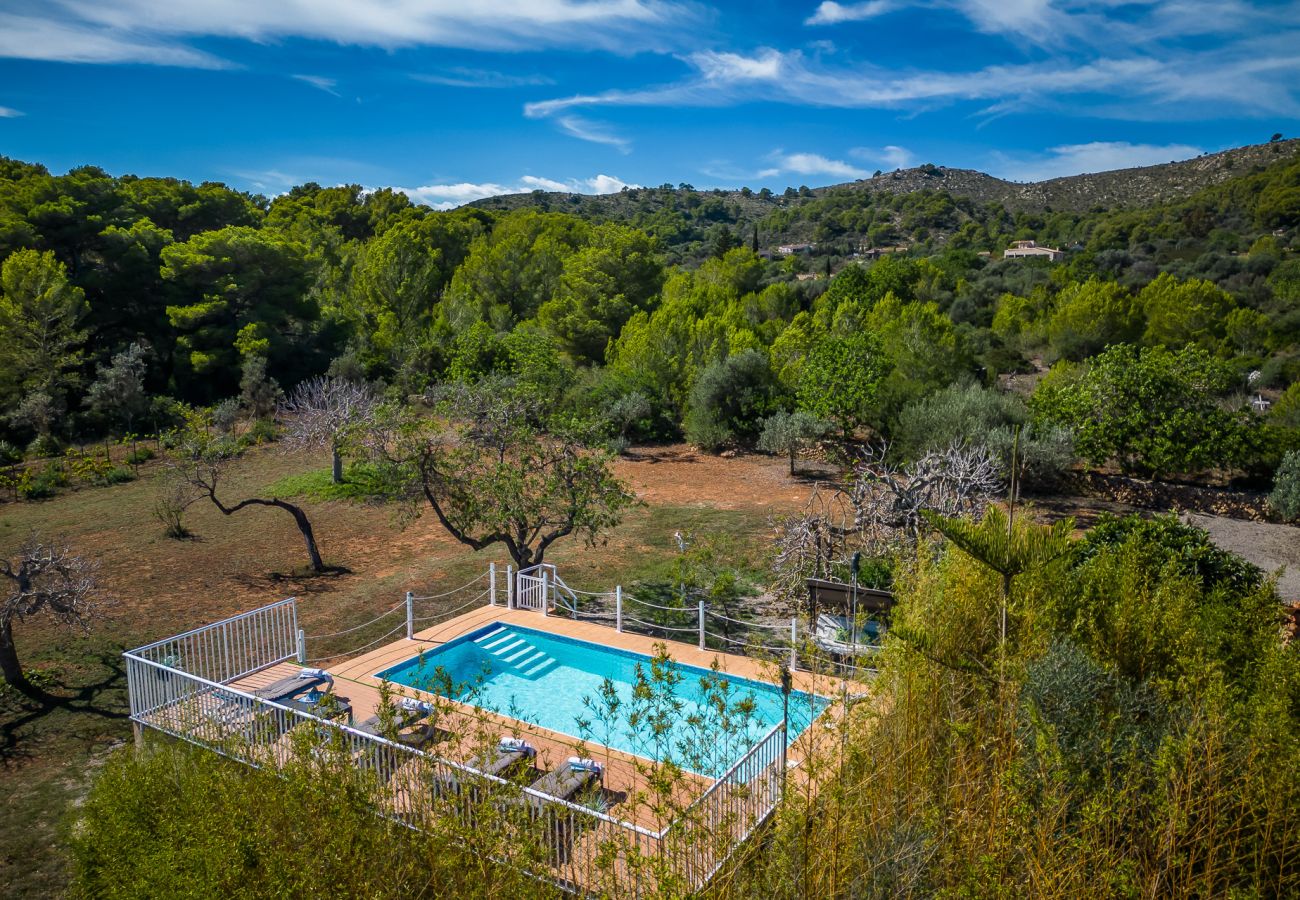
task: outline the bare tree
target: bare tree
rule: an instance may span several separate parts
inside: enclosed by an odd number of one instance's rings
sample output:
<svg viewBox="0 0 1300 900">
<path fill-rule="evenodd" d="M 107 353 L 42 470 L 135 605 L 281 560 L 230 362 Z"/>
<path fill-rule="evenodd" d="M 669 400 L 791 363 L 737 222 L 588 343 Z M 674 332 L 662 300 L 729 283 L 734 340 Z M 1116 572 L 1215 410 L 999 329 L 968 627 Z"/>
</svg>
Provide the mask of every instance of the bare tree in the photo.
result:
<svg viewBox="0 0 1300 900">
<path fill-rule="evenodd" d="M 280 508 L 292 516 L 305 544 L 310 561 L 311 570 L 317 574 L 332 571 L 323 563 L 309 518 L 300 507 L 279 498 L 249 498 L 227 505 L 217 496 L 226 461 L 224 457 L 208 455 L 198 459 L 182 462 L 182 477 L 202 495 L 207 497 L 224 515 L 229 516 L 249 507 L 258 506 Z"/>
<path fill-rule="evenodd" d="M 332 455 L 332 477 L 335 484 L 343 482 L 342 450 L 345 438 L 351 429 L 365 425 L 373 419 L 380 398 L 371 386 L 333 377 L 320 376 L 301 382 L 281 405 L 281 411 L 290 422 L 284 439 L 287 446 L 312 449 L 329 449 Z"/>
<path fill-rule="evenodd" d="M 68 546 L 58 543 L 45 543 L 33 534 L 19 549 L 16 560 L 0 559 L 0 576 L 4 576 L 6 588 L 0 608 L 0 672 L 8 684 L 30 696 L 40 698 L 44 694 L 28 681 L 18 656 L 13 636 L 13 624 L 45 612 L 61 624 L 86 630 L 103 603 L 97 576 L 97 564 L 73 552 Z"/>
<path fill-rule="evenodd" d="M 179 540 L 190 536 L 190 532 L 184 523 L 184 516 L 189 507 L 201 498 L 194 485 L 178 469 L 172 468 L 166 471 L 157 489 L 153 511 L 154 517 L 164 525 L 166 536 Z"/>
<path fill-rule="evenodd" d="M 1002 488 L 1001 463 L 987 447 L 954 444 L 942 451 L 931 451 L 910 465 L 899 467 L 888 463 L 888 446 L 883 443 L 858 464 L 850 491 L 851 503 L 855 511 L 854 527 L 869 545 L 891 545 L 902 541 L 913 545 L 926 524 L 921 511 L 929 510 L 946 517 L 980 517 L 990 501 Z"/>
<path fill-rule="evenodd" d="M 953 445 L 944 451 L 928 453 L 910 466 L 896 466 L 888 461 L 888 445 L 873 448 L 856 467 L 852 479 L 842 484 L 820 483 L 816 488 L 802 512 L 775 520 L 774 590 L 791 603 L 803 595 L 805 578 L 830 576 L 835 566 L 846 564 L 855 551 L 863 550 L 876 555 L 904 546 L 913 546 L 928 526 L 924 515 L 927 510 L 949 517 L 980 517 L 1002 486 L 1001 464 L 987 448 Z"/>
</svg>

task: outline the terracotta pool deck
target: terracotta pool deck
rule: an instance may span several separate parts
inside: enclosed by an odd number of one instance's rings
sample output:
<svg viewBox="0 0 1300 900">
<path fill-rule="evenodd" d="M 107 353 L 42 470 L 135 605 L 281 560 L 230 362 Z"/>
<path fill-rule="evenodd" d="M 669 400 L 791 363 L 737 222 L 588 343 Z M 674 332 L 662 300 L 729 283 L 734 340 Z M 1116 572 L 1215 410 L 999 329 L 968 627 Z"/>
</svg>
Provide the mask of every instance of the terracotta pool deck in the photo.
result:
<svg viewBox="0 0 1300 900">
<path fill-rule="evenodd" d="M 653 657 L 657 645 L 665 645 L 671 658 L 681 663 L 708 669 L 716 664 L 720 673 L 780 685 L 779 665 L 713 650 L 700 650 L 696 645 L 622 632 L 610 627 L 501 606 L 483 606 L 374 650 L 326 667 L 335 680 L 334 693 L 350 704 L 354 723 L 375 715 L 381 703 L 381 671 L 493 623 L 511 624 Z M 571 755 L 592 756 L 605 765 L 605 794 L 610 814 L 640 826 L 657 829 L 668 823 L 655 812 L 646 781 L 647 761 L 630 754 L 461 703 L 405 687 L 389 685 L 394 695 L 419 697 L 437 703 L 436 722 L 452 736 L 426 750 L 431 753 L 463 763 L 503 735 L 525 738 L 539 750 L 534 770 L 538 774 L 563 764 Z M 809 750 L 831 737 L 831 725 L 839 718 L 840 704 L 834 704 L 791 746 L 788 757 L 795 776 L 800 762 Z M 793 672 L 793 689 L 830 698 L 839 697 L 842 683 L 837 679 L 805 672 Z M 249 690 L 268 684 L 298 668 L 290 663 L 283 663 L 233 683 L 233 687 Z M 688 803 L 711 785 L 712 780 L 686 772 L 674 797 L 678 803 Z"/>
</svg>

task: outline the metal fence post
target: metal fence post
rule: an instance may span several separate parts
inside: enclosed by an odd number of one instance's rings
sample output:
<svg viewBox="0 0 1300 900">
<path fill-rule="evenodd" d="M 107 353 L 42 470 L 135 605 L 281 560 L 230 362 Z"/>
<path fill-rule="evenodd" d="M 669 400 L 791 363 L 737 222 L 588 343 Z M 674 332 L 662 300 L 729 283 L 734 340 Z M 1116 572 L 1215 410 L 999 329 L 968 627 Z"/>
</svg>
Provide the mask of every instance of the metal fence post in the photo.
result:
<svg viewBox="0 0 1300 900">
<path fill-rule="evenodd" d="M 506 590 L 506 603 L 508 611 L 515 609 L 515 578 L 512 566 L 508 564 L 506 568 L 506 579 L 507 583 Z"/>
<path fill-rule="evenodd" d="M 300 628 L 297 633 L 297 639 L 296 654 L 299 665 L 306 665 L 306 644 L 305 631 Z"/>
<path fill-rule="evenodd" d="M 547 569 L 541 568 L 541 605 L 542 615 L 545 617 L 549 615 L 549 583 Z"/>
<path fill-rule="evenodd" d="M 496 571 L 495 562 L 491 562 L 489 566 L 489 594 L 491 606 L 496 606 Z"/>
<path fill-rule="evenodd" d="M 790 662 L 789 667 L 791 671 L 796 671 L 798 667 L 797 662 L 798 637 L 797 630 L 797 615 L 791 618 L 790 630 L 791 642 Z"/>
<path fill-rule="evenodd" d="M 705 602 L 700 600 L 698 605 L 699 627 L 699 633 L 698 644 L 700 650 L 706 650 L 705 619 Z"/>
<path fill-rule="evenodd" d="M 406 634 L 408 640 L 412 640 L 414 633 L 414 599 L 413 592 L 409 591 L 405 595 L 406 609 Z"/>
<path fill-rule="evenodd" d="M 617 585 L 615 593 L 616 607 L 616 631 L 620 633 L 623 631 L 623 617 L 622 596 L 621 585 Z"/>
</svg>

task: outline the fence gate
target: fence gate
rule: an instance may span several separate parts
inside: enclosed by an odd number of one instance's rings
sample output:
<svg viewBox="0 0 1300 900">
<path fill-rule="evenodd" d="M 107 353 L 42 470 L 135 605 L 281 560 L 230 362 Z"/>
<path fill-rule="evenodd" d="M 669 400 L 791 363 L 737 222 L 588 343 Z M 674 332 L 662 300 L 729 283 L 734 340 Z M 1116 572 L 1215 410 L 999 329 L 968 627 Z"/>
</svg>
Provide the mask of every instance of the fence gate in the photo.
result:
<svg viewBox="0 0 1300 900">
<path fill-rule="evenodd" d="M 516 576 L 515 608 L 539 611 L 546 611 L 549 576 L 549 567 L 543 564 L 520 570 Z"/>
</svg>

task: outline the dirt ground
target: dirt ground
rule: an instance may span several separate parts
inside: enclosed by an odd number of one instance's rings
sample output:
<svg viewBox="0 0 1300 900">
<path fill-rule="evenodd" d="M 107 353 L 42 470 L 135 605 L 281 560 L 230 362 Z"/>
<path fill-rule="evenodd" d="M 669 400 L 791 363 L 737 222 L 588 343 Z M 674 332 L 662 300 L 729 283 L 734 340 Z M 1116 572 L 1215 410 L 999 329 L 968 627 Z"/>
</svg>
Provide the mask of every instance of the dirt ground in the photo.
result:
<svg viewBox="0 0 1300 900">
<path fill-rule="evenodd" d="M 166 538 L 150 513 L 159 471 L 155 465 L 134 482 L 109 488 L 77 490 L 40 503 L 0 504 L 0 554 L 12 552 L 31 531 L 65 538 L 80 551 L 99 560 L 102 580 L 115 602 L 109 611 L 111 629 L 128 641 L 150 639 L 288 596 L 298 596 L 305 626 L 323 629 L 393 605 L 406 591 L 440 587 L 480 572 L 492 558 L 504 567 L 506 557 L 499 550 L 475 554 L 453 539 L 430 514 L 406 522 L 394 508 L 351 503 L 304 501 L 326 561 L 347 567 L 351 573 L 327 577 L 294 577 L 292 572 L 306 561 L 301 540 L 289 516 L 279 509 L 251 508 L 226 518 L 207 502 L 195 503 L 186 516 L 195 537 L 181 542 Z M 762 533 L 771 515 L 800 507 L 813 487 L 814 475 L 789 476 L 786 461 L 757 454 L 725 459 L 701 453 L 683 444 L 637 449 L 616 463 L 616 473 L 630 484 L 643 504 L 593 552 L 570 538 L 557 543 L 550 558 L 573 566 L 587 577 L 618 579 L 618 551 L 640 554 L 670 548 L 673 530 L 710 530 L 712 510 L 735 521 L 734 531 Z M 324 463 L 312 457 L 259 448 L 233 468 L 221 494 L 226 498 L 250 496 L 281 478 Z M 25 652 L 66 636 L 35 620 L 21 628 Z M 607 589 L 615 582 L 589 584 Z"/>
</svg>

